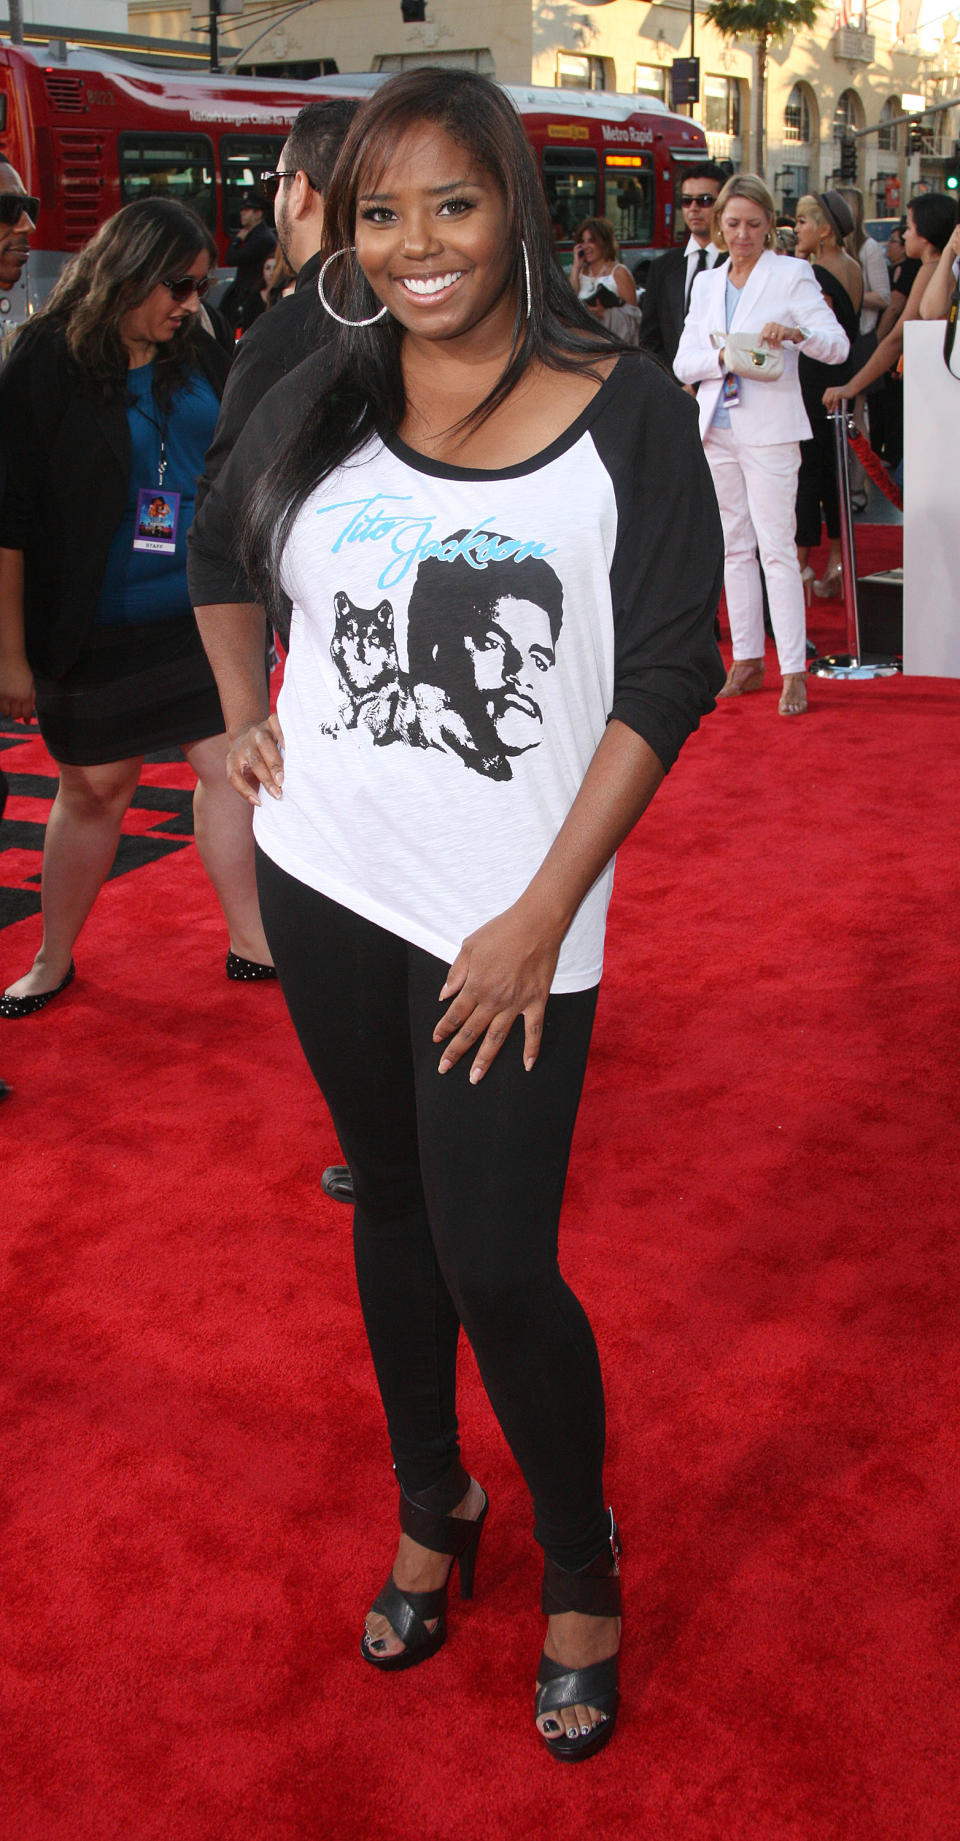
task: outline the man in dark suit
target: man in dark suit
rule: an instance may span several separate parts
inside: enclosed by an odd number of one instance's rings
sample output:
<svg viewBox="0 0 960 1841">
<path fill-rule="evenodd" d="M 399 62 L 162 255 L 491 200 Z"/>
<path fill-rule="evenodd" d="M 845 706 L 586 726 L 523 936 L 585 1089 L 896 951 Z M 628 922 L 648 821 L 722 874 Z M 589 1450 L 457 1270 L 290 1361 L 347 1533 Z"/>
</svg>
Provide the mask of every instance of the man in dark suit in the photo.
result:
<svg viewBox="0 0 960 1841">
<path fill-rule="evenodd" d="M 326 338 L 333 327 L 319 300 L 317 289 L 324 218 L 324 197 L 343 138 L 360 104 L 351 99 L 309 103 L 299 112 L 279 156 L 276 171 L 260 180 L 272 196 L 279 244 L 297 279 L 294 294 L 282 299 L 257 320 L 238 345 L 226 387 L 214 439 L 206 457 L 205 473 L 197 488 L 197 511 L 218 475 L 248 419 L 264 395 Z"/>
<path fill-rule="evenodd" d="M 220 302 L 220 309 L 233 331 L 242 326 L 244 312 L 251 298 L 258 293 L 262 284 L 263 263 L 276 247 L 277 239 L 275 232 L 265 220 L 268 204 L 266 197 L 257 190 L 243 193 L 240 206 L 241 225 L 228 246 L 224 266 L 235 268 L 235 277 Z"/>
<path fill-rule="evenodd" d="M 342 142 L 360 103 L 344 99 L 306 104 L 298 114 L 280 154 L 275 172 L 264 176 L 261 182 L 274 206 L 277 235 L 283 253 L 297 278 L 294 292 L 262 315 L 240 341 L 224 393 L 214 439 L 206 457 L 204 477 L 198 482 L 196 504 L 197 511 L 224 466 L 251 413 L 273 386 L 327 339 L 333 325 L 319 301 L 317 289 L 324 218 L 324 198 Z M 346 1203 L 353 1202 L 352 1181 L 348 1167 L 334 1164 L 323 1171 L 320 1182 L 327 1196 Z M 223 581 L 210 590 L 212 598 L 233 599 L 232 570 L 229 566 Z"/>
<path fill-rule="evenodd" d="M 654 353 L 671 367 L 678 347 L 696 275 L 726 258 L 711 240 L 711 226 L 714 203 L 728 176 L 721 168 L 711 162 L 689 167 L 680 178 L 679 204 L 687 232 L 687 241 L 652 262 L 641 306 L 640 345 Z"/>
</svg>

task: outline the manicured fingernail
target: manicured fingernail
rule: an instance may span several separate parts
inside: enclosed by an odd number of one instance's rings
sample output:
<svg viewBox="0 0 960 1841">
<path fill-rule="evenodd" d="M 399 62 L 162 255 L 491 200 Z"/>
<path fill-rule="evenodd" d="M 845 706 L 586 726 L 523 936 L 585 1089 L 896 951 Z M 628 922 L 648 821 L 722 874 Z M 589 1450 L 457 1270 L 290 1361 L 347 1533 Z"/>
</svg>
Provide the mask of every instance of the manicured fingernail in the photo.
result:
<svg viewBox="0 0 960 1841">
<path fill-rule="evenodd" d="M 483 1078 L 483 1068 L 472 1067 L 470 1073 L 469 1078 L 470 1084 L 476 1085 Z"/>
<path fill-rule="evenodd" d="M 453 1064 L 445 1057 L 441 1059 L 438 1067 L 438 1071 L 441 1075 L 446 1073 Z"/>
<path fill-rule="evenodd" d="M 525 1071 L 531 1071 L 535 1065 L 535 1057 L 526 1057 L 524 1060 L 524 1065 Z"/>
<path fill-rule="evenodd" d="M 446 982 L 445 982 L 439 993 L 438 1001 L 444 1001 L 448 994 L 448 988 Z"/>
</svg>

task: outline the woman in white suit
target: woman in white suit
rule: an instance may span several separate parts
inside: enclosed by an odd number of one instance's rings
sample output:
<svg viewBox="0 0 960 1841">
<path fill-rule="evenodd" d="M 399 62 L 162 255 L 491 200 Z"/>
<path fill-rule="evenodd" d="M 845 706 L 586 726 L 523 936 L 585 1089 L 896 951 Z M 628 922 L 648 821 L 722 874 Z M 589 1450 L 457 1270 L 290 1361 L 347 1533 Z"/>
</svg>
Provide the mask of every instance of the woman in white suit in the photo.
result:
<svg viewBox="0 0 960 1841">
<path fill-rule="evenodd" d="M 712 236 L 719 248 L 729 250 L 729 263 L 704 272 L 694 283 L 690 308 L 673 367 L 681 382 L 697 387 L 701 433 L 719 501 L 725 541 L 725 590 L 733 644 L 733 663 L 720 696 L 736 696 L 762 687 L 764 668 L 762 592 L 757 550 L 763 567 L 782 680 L 779 713 L 793 716 L 806 710 L 805 600 L 796 551 L 795 502 L 801 443 L 811 434 L 798 379 L 798 348 L 820 362 L 837 363 L 848 355 L 849 343 L 806 262 L 774 253 L 775 206 L 762 179 L 748 174 L 731 178 L 716 199 Z M 711 334 L 735 332 L 783 351 L 783 373 L 776 379 L 754 379 L 727 373 Z"/>
</svg>

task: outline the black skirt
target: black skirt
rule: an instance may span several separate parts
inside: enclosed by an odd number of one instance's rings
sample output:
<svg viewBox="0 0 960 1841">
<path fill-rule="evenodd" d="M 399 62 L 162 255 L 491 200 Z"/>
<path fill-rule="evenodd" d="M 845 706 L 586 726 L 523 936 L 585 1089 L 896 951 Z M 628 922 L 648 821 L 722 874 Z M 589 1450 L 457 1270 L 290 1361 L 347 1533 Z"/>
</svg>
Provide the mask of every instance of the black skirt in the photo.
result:
<svg viewBox="0 0 960 1841">
<path fill-rule="evenodd" d="M 123 760 L 220 735 L 225 726 L 215 682 L 193 616 L 148 624 L 93 627 L 78 661 L 62 679 L 35 679 L 37 718 L 43 739 L 54 760 L 68 765 L 94 765 Z"/>
</svg>

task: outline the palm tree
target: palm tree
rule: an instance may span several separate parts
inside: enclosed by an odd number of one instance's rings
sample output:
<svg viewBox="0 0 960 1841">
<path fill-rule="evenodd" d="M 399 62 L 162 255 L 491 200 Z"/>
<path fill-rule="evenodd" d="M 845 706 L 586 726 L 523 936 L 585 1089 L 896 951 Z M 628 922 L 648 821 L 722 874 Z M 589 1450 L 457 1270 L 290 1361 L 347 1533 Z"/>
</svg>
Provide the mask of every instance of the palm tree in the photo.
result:
<svg viewBox="0 0 960 1841">
<path fill-rule="evenodd" d="M 762 177 L 764 171 L 764 128 L 767 51 L 770 44 L 779 44 L 788 35 L 800 28 L 812 26 L 821 0 L 711 0 L 705 9 L 705 17 L 725 38 L 747 36 L 755 40 L 757 48 L 757 117 L 754 168 Z"/>
</svg>

